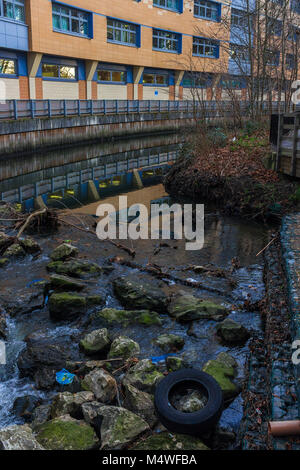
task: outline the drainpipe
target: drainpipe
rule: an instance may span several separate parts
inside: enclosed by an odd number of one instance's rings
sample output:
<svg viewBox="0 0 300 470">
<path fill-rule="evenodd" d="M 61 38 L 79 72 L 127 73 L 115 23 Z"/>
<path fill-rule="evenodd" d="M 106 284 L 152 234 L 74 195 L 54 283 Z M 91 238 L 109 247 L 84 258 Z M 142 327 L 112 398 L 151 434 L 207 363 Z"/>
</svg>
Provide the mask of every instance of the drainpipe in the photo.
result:
<svg viewBox="0 0 300 470">
<path fill-rule="evenodd" d="M 300 420 L 293 420 L 289 421 L 277 421 L 269 422 L 268 425 L 268 429 L 269 433 L 273 436 L 285 436 L 300 435 Z"/>
</svg>

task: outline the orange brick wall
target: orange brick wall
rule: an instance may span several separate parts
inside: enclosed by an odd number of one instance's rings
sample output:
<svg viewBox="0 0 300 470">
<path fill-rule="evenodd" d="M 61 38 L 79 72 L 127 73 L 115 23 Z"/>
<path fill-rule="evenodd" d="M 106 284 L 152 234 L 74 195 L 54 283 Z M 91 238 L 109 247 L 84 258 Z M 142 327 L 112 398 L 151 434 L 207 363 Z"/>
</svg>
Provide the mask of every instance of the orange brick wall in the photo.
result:
<svg viewBox="0 0 300 470">
<path fill-rule="evenodd" d="M 134 85 L 132 84 L 127 84 L 127 99 L 129 100 L 133 100 L 134 98 Z"/>
<path fill-rule="evenodd" d="M 170 85 L 169 88 L 169 100 L 173 100 L 171 101 L 175 100 L 175 87 L 174 85 Z"/>
<path fill-rule="evenodd" d="M 79 98 L 80 100 L 84 100 L 87 99 L 87 94 L 86 81 L 82 80 L 79 80 L 78 84 L 79 88 Z"/>
<path fill-rule="evenodd" d="M 143 84 L 138 84 L 138 100 L 143 100 Z"/>
<path fill-rule="evenodd" d="M 97 82 L 93 81 L 92 82 L 92 98 L 93 100 L 97 100 L 98 98 L 98 86 Z"/>
<path fill-rule="evenodd" d="M 37 78 L 35 79 L 36 95 L 36 99 L 42 100 L 43 98 L 43 83 L 42 78 Z"/>
<path fill-rule="evenodd" d="M 29 93 L 29 81 L 28 77 L 26 77 L 20 76 L 19 79 L 20 95 L 20 99 L 22 99 L 26 100 L 30 98 Z"/>
</svg>

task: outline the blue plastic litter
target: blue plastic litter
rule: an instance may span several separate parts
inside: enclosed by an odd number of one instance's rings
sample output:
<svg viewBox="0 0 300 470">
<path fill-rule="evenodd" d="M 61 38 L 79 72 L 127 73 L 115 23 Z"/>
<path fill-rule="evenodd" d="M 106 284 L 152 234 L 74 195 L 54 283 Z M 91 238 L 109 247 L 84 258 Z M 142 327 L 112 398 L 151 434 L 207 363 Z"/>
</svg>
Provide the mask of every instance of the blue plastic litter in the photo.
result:
<svg viewBox="0 0 300 470">
<path fill-rule="evenodd" d="M 75 377 L 75 375 L 70 373 L 66 369 L 62 369 L 60 372 L 56 373 L 56 380 L 59 384 L 63 385 L 67 385 L 72 383 Z"/>
<path fill-rule="evenodd" d="M 47 295 L 45 298 L 45 305 L 49 304 L 48 303 L 49 298 Z"/>
<path fill-rule="evenodd" d="M 172 356 L 176 356 L 176 354 L 174 353 L 168 353 L 170 354 L 166 354 L 161 356 L 155 356 L 151 357 L 151 360 L 153 364 L 157 364 L 161 362 L 164 362 L 168 357 Z"/>
<path fill-rule="evenodd" d="M 42 279 L 37 279 L 35 280 L 34 280 L 29 283 L 28 283 L 26 287 L 28 288 L 35 284 L 37 284 L 46 280 Z"/>
</svg>

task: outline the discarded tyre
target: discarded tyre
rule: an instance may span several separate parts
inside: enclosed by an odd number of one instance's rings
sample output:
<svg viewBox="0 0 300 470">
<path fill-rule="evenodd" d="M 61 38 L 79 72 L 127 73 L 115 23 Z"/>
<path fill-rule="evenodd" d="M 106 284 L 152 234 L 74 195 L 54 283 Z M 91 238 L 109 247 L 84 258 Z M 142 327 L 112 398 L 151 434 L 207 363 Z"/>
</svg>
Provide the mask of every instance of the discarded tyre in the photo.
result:
<svg viewBox="0 0 300 470">
<path fill-rule="evenodd" d="M 169 431 L 187 434 L 196 435 L 204 433 L 214 427 L 218 422 L 222 412 L 223 406 L 223 394 L 219 385 L 213 377 L 204 372 L 193 369 L 181 369 L 170 374 L 158 383 L 155 393 L 155 407 L 161 422 Z M 195 390 L 200 392 L 205 395 L 206 405 L 198 411 L 192 412 L 184 412 L 177 409 L 172 403 L 172 397 L 176 394 L 183 394 L 188 390 Z"/>
</svg>

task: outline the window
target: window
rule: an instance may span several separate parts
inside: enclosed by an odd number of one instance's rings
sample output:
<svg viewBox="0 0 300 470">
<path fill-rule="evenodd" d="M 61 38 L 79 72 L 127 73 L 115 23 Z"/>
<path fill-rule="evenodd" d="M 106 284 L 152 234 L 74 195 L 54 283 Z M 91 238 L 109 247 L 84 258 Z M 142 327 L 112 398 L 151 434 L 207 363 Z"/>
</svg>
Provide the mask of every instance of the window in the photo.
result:
<svg viewBox="0 0 300 470">
<path fill-rule="evenodd" d="M 168 76 L 167 74 L 153 73 L 144 73 L 143 76 L 143 84 L 146 85 L 169 86 L 168 85 Z"/>
<path fill-rule="evenodd" d="M 25 0 L 0 0 L 0 12 L 1 16 L 18 21 L 23 22 L 25 22 L 25 6 L 24 4 Z"/>
<path fill-rule="evenodd" d="M 89 29 L 89 21 L 90 13 L 85 12 L 77 9 L 66 7 L 53 3 L 52 9 L 53 25 L 54 30 L 56 31 L 78 35 L 86 37 L 90 37 L 91 35 Z"/>
<path fill-rule="evenodd" d="M 267 20 L 266 23 L 268 33 L 272 35 L 281 36 L 282 34 L 282 22 L 279 20 L 275 19 L 271 17 L 267 17 L 266 20 Z"/>
<path fill-rule="evenodd" d="M 16 61 L 12 59 L 10 59 L 0 58 L 0 75 L 15 75 L 17 74 L 16 67 Z"/>
<path fill-rule="evenodd" d="M 268 51 L 266 52 L 265 61 L 268 66 L 278 66 L 279 64 L 280 56 L 280 52 L 278 51 Z"/>
<path fill-rule="evenodd" d="M 287 54 L 286 57 L 286 69 L 291 70 L 295 69 L 296 65 L 295 56 L 292 54 Z"/>
<path fill-rule="evenodd" d="M 246 84 L 245 79 L 243 78 L 230 76 L 224 77 L 223 76 L 219 82 L 218 86 L 221 88 L 228 89 L 232 89 L 230 90 L 236 89 L 236 90 L 245 88 Z"/>
<path fill-rule="evenodd" d="M 109 42 L 113 42 L 127 45 L 136 46 L 138 45 L 138 39 L 137 30 L 138 26 L 134 24 L 112 19 L 108 18 L 107 21 L 107 39 Z"/>
<path fill-rule="evenodd" d="M 235 44 L 231 44 L 230 47 L 230 52 L 231 58 L 237 61 L 245 61 L 250 62 L 250 57 L 248 48 L 245 46 L 243 46 Z"/>
<path fill-rule="evenodd" d="M 126 83 L 126 72 L 124 71 L 110 70 L 98 70 L 97 73 L 97 78 L 99 82 L 106 82 L 124 84 Z"/>
<path fill-rule="evenodd" d="M 185 72 L 184 77 L 182 81 L 182 85 L 183 87 L 194 88 L 206 88 L 211 86 L 212 82 L 212 78 L 210 74 L 208 74 L 197 72 Z"/>
<path fill-rule="evenodd" d="M 231 25 L 233 25 L 242 28 L 246 28 L 248 25 L 248 19 L 247 12 L 238 9 L 232 8 L 231 13 Z"/>
<path fill-rule="evenodd" d="M 48 64 L 44 63 L 43 65 L 42 63 L 42 77 L 47 79 L 51 79 L 72 80 L 76 80 L 77 78 L 77 67 L 73 66 L 69 66 L 53 64 Z"/>
<path fill-rule="evenodd" d="M 203 38 L 193 37 L 193 55 L 195 56 L 199 56 L 217 58 L 219 57 L 219 41 Z"/>
<path fill-rule="evenodd" d="M 197 17 L 215 21 L 220 21 L 221 13 L 221 4 L 217 3 L 207 0 L 194 0 L 194 15 Z"/>
<path fill-rule="evenodd" d="M 181 35 L 177 33 L 155 29 L 153 29 L 153 49 L 155 50 L 159 50 L 169 52 L 175 52 L 180 53 L 181 51 L 181 47 L 180 43 L 181 39 Z"/>
<path fill-rule="evenodd" d="M 153 0 L 153 5 L 159 7 L 175 11 L 180 11 L 181 7 L 182 0 Z"/>
</svg>

